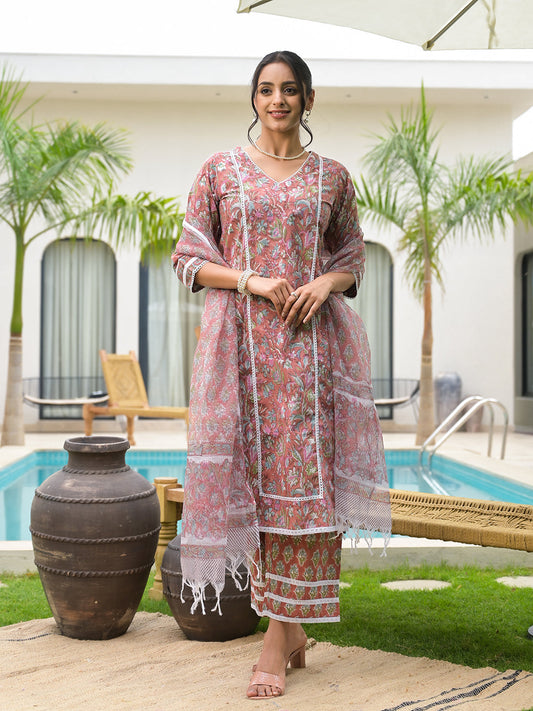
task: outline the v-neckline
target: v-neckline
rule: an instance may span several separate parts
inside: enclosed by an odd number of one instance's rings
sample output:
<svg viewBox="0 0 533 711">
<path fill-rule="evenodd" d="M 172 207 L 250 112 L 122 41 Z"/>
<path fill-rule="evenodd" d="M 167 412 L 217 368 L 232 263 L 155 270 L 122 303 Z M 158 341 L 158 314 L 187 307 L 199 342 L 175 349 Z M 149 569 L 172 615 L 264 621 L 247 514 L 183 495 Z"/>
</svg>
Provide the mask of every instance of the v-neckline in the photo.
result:
<svg viewBox="0 0 533 711">
<path fill-rule="evenodd" d="M 302 164 L 290 175 L 288 177 L 278 181 L 271 176 L 262 168 L 258 165 L 245 149 L 239 147 L 239 150 L 243 153 L 256 169 L 266 177 L 277 186 L 283 185 L 286 182 L 290 180 L 299 174 L 307 164 L 314 152 L 309 151 L 308 155 Z"/>
</svg>

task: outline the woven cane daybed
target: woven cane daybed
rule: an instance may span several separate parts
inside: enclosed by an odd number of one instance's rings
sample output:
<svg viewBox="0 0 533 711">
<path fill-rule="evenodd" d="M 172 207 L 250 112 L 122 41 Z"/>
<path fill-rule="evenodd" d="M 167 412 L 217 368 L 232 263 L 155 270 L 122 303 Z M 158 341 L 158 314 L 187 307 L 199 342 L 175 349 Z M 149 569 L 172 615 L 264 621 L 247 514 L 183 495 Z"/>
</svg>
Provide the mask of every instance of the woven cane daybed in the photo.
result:
<svg viewBox="0 0 533 711">
<path fill-rule="evenodd" d="M 516 504 L 447 496 L 391 489 L 392 533 L 409 536 L 533 552 L 533 505 Z M 158 600 L 163 597 L 160 565 L 167 545 L 176 534 L 177 522 L 181 517 L 184 490 L 175 479 L 161 477 L 154 480 L 161 507 L 161 528 L 156 559 L 156 574 L 150 596 Z"/>
<path fill-rule="evenodd" d="M 391 488 L 392 532 L 396 534 L 495 547 L 516 549 L 533 552 L 533 505 L 516 504 L 396 490 Z"/>
</svg>

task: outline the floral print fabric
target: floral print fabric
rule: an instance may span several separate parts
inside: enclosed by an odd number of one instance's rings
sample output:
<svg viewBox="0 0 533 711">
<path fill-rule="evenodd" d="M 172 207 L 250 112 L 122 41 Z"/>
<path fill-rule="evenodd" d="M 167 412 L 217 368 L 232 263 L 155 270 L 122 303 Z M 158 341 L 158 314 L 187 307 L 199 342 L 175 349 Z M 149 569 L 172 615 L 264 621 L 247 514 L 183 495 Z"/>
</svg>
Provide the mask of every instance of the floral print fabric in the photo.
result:
<svg viewBox="0 0 533 711">
<path fill-rule="evenodd" d="M 196 591 L 198 605 L 208 581 L 218 590 L 223 583 L 225 566 L 233 571 L 240 562 L 251 563 L 259 547 L 259 531 L 289 535 L 341 532 L 351 527 L 390 534 L 390 507 L 380 428 L 372 398 L 369 351 L 364 326 L 340 294 L 331 294 L 309 326 L 287 329 L 270 302 L 258 297 L 246 297 L 232 290 L 209 289 L 191 384 L 190 427 L 182 542 L 182 567 L 185 581 Z M 355 285 L 345 295 L 354 296 L 364 270 L 364 245 L 358 221 L 353 186 L 344 166 L 311 153 L 301 168 L 286 181 L 276 182 L 260 170 L 243 150 L 216 154 L 205 163 L 190 193 L 183 232 L 172 258 L 177 275 L 190 290 L 198 290 L 194 276 L 206 261 L 241 269 L 249 266 L 263 276 L 285 276 L 295 288 L 326 271 L 349 271 L 355 274 Z"/>
<path fill-rule="evenodd" d="M 334 622 L 339 620 L 339 580 L 341 557 L 341 536 L 329 533 L 315 534 L 300 536 L 287 536 L 267 533 L 261 535 L 261 548 L 255 556 L 256 567 L 251 576 L 251 596 L 253 609 L 261 616 L 266 616 L 283 621 L 302 622 Z"/>
</svg>

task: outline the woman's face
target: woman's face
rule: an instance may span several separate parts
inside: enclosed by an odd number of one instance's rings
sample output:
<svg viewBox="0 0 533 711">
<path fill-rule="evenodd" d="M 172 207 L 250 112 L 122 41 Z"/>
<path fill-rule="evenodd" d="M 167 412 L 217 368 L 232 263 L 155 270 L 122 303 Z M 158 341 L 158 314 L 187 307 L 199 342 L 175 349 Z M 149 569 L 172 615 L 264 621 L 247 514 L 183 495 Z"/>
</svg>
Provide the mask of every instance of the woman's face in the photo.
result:
<svg viewBox="0 0 533 711">
<path fill-rule="evenodd" d="M 271 131 L 284 133 L 297 130 L 299 125 L 303 98 L 290 68 L 285 62 L 276 62 L 268 65 L 263 68 L 259 76 L 258 84 L 254 99 L 254 104 L 263 128 Z M 305 108 L 310 110 L 313 104 L 314 90 L 307 99 Z"/>
</svg>

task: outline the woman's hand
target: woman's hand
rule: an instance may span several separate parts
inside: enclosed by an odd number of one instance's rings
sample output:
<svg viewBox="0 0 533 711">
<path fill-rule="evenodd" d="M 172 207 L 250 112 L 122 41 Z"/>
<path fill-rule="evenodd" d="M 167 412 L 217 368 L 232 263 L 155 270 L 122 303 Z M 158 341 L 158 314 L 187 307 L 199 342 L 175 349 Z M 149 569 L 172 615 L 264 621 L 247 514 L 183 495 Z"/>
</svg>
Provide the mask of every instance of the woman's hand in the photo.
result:
<svg viewBox="0 0 533 711">
<path fill-rule="evenodd" d="M 343 292 L 353 284 L 355 278 L 352 273 L 340 272 L 329 272 L 318 277 L 311 282 L 295 289 L 288 280 L 281 278 L 270 278 L 252 275 L 247 279 L 246 287 L 253 294 L 264 297 L 272 302 L 280 318 L 286 322 L 287 326 L 293 325 L 297 327 L 303 323 L 307 323 L 329 296 L 331 292 Z"/>
<path fill-rule="evenodd" d="M 272 302 L 280 318 L 282 310 L 293 288 L 290 282 L 281 278 L 267 278 L 253 274 L 247 279 L 246 288 L 253 294 L 264 297 Z M 212 263 L 206 262 L 196 273 L 195 282 L 202 286 L 221 289 L 237 289 L 243 271 Z"/>
<path fill-rule="evenodd" d="M 278 316 L 282 317 L 282 312 L 293 289 L 289 281 L 282 278 L 268 278 L 257 275 L 252 275 L 247 279 L 246 287 L 252 294 L 263 297 L 271 301 L 276 309 Z"/>
<path fill-rule="evenodd" d="M 282 311 L 281 316 L 285 321 L 288 327 L 293 324 L 297 327 L 308 322 L 326 300 L 334 288 L 335 284 L 334 280 L 327 273 L 318 277 L 311 282 L 298 288 L 290 294 L 286 302 Z"/>
<path fill-rule="evenodd" d="M 355 282 L 354 274 L 347 272 L 329 272 L 318 277 L 311 282 L 292 291 L 283 308 L 281 316 L 289 327 L 292 323 L 297 327 L 308 322 L 326 300 L 332 292 L 337 293 L 345 291 Z"/>
</svg>

